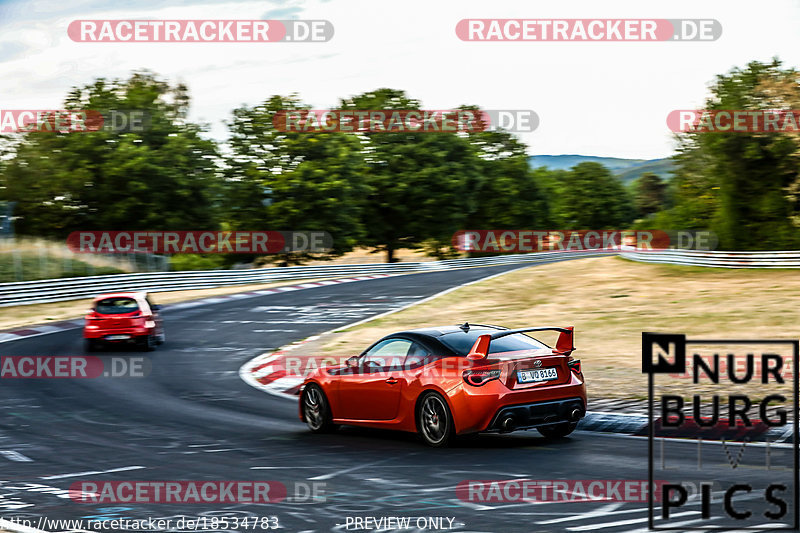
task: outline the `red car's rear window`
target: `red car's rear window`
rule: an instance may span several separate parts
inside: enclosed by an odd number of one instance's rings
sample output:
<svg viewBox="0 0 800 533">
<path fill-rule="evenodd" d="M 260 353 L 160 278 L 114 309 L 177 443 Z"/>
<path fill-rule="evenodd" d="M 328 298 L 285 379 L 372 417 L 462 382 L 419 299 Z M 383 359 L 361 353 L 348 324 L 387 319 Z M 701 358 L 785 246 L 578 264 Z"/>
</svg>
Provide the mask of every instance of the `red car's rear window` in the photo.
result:
<svg viewBox="0 0 800 533">
<path fill-rule="evenodd" d="M 515 352 L 535 350 L 547 348 L 547 345 L 529 336 L 522 334 L 515 334 L 491 341 L 489 352 L 491 354 L 507 352 Z M 455 332 L 446 334 L 439 337 L 442 343 L 450 348 L 459 355 L 466 355 L 481 334 L 493 333 L 497 330 L 488 331 L 484 330 L 472 330 L 467 333 Z"/>
<path fill-rule="evenodd" d="M 140 309 L 135 299 L 124 297 L 117 297 L 115 298 L 108 298 L 100 300 L 96 303 L 95 311 L 100 314 L 124 314 L 134 312 Z"/>
</svg>

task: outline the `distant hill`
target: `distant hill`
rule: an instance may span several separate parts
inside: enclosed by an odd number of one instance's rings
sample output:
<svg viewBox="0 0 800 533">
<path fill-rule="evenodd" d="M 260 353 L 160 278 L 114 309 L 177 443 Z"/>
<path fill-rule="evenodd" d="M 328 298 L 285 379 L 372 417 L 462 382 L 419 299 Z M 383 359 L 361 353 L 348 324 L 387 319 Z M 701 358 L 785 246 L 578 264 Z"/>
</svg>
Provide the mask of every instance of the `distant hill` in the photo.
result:
<svg viewBox="0 0 800 533">
<path fill-rule="evenodd" d="M 645 161 L 642 164 L 633 166 L 626 169 L 613 171 L 626 184 L 636 179 L 642 174 L 646 172 L 651 172 L 659 176 L 664 180 L 670 180 L 673 176 L 672 171 L 674 168 L 674 162 L 670 159 L 664 158 Z"/>
<path fill-rule="evenodd" d="M 544 166 L 554 170 L 567 170 L 580 163 L 589 162 L 599 163 L 607 167 L 625 183 L 627 184 L 639 177 L 643 172 L 653 172 L 665 180 L 669 180 L 672 176 L 671 171 L 674 166 L 672 160 L 667 158 L 647 160 L 641 159 L 630 159 L 596 156 L 586 156 L 574 155 L 537 155 L 529 157 L 529 164 L 534 168 Z"/>
</svg>

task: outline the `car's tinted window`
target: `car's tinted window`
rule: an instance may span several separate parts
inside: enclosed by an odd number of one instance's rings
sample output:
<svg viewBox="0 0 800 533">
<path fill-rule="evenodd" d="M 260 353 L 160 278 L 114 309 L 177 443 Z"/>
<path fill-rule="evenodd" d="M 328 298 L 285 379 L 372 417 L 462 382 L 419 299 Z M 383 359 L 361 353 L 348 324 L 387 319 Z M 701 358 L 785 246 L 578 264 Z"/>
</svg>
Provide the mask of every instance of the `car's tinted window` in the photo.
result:
<svg viewBox="0 0 800 533">
<path fill-rule="evenodd" d="M 413 342 L 406 356 L 404 364 L 406 368 L 417 366 L 424 363 L 427 363 L 426 359 L 428 359 L 431 354 L 426 348 L 417 342 Z"/>
<path fill-rule="evenodd" d="M 398 367 L 402 365 L 407 355 L 412 344 L 412 341 L 404 339 L 389 339 L 379 343 L 370 349 L 365 355 L 362 360 L 364 365 L 375 367 Z"/>
<path fill-rule="evenodd" d="M 514 334 L 491 341 L 489 353 L 493 354 L 497 353 L 506 352 L 547 348 L 547 346 L 539 341 L 533 338 L 523 334 Z M 472 347 L 477 339 L 481 334 L 492 333 L 497 331 L 480 331 L 460 332 L 449 333 L 441 336 L 439 340 L 448 347 L 460 355 L 466 355 Z"/>
<path fill-rule="evenodd" d="M 138 310 L 139 306 L 134 298 L 118 297 L 116 298 L 108 298 L 98 301 L 96 305 L 96 312 L 100 314 L 119 314 L 130 313 Z"/>
</svg>

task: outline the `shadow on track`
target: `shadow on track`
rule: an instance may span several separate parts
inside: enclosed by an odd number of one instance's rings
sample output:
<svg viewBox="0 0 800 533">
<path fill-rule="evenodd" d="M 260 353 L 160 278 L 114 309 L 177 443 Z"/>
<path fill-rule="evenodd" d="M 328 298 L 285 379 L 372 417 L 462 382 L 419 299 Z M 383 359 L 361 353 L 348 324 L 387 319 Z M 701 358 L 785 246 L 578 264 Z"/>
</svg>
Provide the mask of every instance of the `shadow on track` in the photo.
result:
<svg viewBox="0 0 800 533">
<path fill-rule="evenodd" d="M 344 445 L 359 448 L 363 447 L 398 448 L 413 450 L 436 450 L 425 445 L 416 434 L 406 432 L 350 426 L 343 426 L 333 433 L 325 435 L 315 435 L 305 431 L 305 435 L 296 434 L 298 440 L 324 447 L 330 445 L 339 446 Z M 442 449 L 488 449 L 542 448 L 552 445 L 565 446 L 571 442 L 570 436 L 556 439 L 547 439 L 540 436 L 535 430 L 510 434 L 485 434 L 469 435 L 456 437 L 450 446 Z"/>
</svg>

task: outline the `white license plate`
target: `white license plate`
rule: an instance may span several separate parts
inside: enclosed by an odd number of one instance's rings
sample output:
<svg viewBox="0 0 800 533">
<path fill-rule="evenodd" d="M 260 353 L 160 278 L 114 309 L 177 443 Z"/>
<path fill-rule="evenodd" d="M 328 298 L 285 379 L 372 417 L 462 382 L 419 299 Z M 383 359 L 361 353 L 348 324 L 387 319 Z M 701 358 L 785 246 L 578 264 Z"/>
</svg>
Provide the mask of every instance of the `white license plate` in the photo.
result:
<svg viewBox="0 0 800 533">
<path fill-rule="evenodd" d="M 520 371 L 517 372 L 518 383 L 527 383 L 554 380 L 558 378 L 557 369 L 554 367 L 540 369 Z"/>
<path fill-rule="evenodd" d="M 119 340 L 127 340 L 131 338 L 130 335 L 124 334 L 119 334 L 115 335 L 109 335 L 105 336 L 106 340 L 114 341 Z"/>
</svg>

